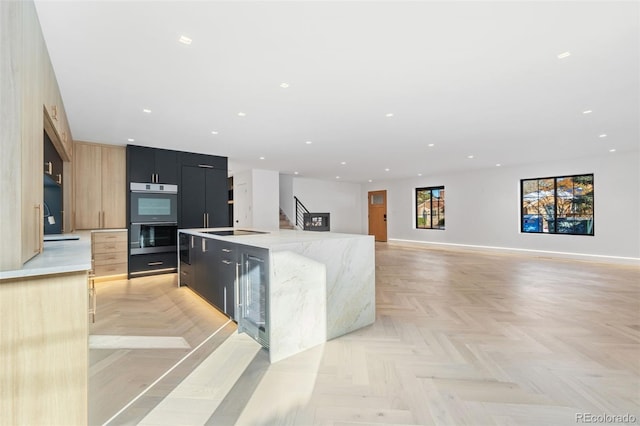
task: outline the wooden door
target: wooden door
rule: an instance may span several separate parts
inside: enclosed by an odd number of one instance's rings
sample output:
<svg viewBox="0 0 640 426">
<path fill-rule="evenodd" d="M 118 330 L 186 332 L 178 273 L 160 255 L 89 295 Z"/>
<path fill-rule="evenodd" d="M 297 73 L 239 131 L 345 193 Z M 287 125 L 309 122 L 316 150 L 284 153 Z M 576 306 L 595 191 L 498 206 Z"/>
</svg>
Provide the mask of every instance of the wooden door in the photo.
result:
<svg viewBox="0 0 640 426">
<path fill-rule="evenodd" d="M 381 190 L 379 191 L 372 191 L 368 192 L 368 211 L 369 235 L 374 235 L 376 241 L 383 242 L 387 242 L 387 213 L 386 190 Z"/>
<path fill-rule="evenodd" d="M 102 219 L 101 170 L 102 166 L 101 149 L 99 145 L 76 143 L 74 147 L 74 172 L 75 225 L 75 229 L 97 229 L 101 228 Z"/>
<path fill-rule="evenodd" d="M 126 228 L 126 197 L 128 193 L 126 185 L 126 151 L 124 147 L 120 146 L 116 146 L 112 147 L 102 146 L 101 160 L 102 164 L 101 172 L 102 178 L 102 228 Z"/>
</svg>

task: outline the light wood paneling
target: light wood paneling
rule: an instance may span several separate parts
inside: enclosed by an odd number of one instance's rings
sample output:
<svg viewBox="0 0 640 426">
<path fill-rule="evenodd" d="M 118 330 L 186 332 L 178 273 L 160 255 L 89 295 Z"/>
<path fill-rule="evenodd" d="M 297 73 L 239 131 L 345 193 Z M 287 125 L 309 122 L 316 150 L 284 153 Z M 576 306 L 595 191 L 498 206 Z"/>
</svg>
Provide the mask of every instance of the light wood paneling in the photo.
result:
<svg viewBox="0 0 640 426">
<path fill-rule="evenodd" d="M 126 182 L 126 147 L 122 146 L 102 146 L 102 163 L 101 167 L 102 181 L 102 192 L 103 228 L 124 228 L 127 226 L 126 221 L 126 197 L 127 193 Z"/>
<path fill-rule="evenodd" d="M 55 98 L 64 119 L 64 132 L 70 140 L 71 136 L 58 87 L 42 35 L 34 3 L 30 1 L 0 2 L 0 68 L 2 76 L 0 86 L 0 114 L 2 121 L 0 128 L 2 155 L 0 161 L 0 175 L 3 185 L 0 195 L 0 210 L 1 216 L 0 231 L 3 241 L 11 241 L 0 248 L 0 270 L 17 269 L 42 250 L 43 227 L 43 132 L 44 122 L 43 107 L 50 99 Z"/>
<path fill-rule="evenodd" d="M 0 281 L 0 374 L 0 425 L 81 425 L 87 423 L 88 335 L 88 320 L 87 272 Z"/>
<path fill-rule="evenodd" d="M 75 229 L 85 229 L 126 228 L 126 148 L 122 146 L 115 146 L 82 142 L 74 142 L 74 162 L 75 193 L 74 197 L 75 209 Z"/>
<path fill-rule="evenodd" d="M 0 234 L 5 243 L 0 245 L 0 270 L 10 270 L 19 268 L 22 264 L 22 204 L 21 200 L 22 178 L 21 146 L 22 98 L 22 75 L 17 72 L 22 61 L 22 2 L 14 2 L 0 1 L 0 115 L 2 122 L 0 126 L 0 180 L 2 187 L 0 194 Z"/>
<path fill-rule="evenodd" d="M 74 210 L 75 224 L 75 229 L 96 229 L 101 228 L 102 206 L 102 196 L 101 192 L 102 188 L 101 180 L 102 148 L 98 145 L 76 143 L 74 146 L 74 198 L 75 206 Z"/>
</svg>

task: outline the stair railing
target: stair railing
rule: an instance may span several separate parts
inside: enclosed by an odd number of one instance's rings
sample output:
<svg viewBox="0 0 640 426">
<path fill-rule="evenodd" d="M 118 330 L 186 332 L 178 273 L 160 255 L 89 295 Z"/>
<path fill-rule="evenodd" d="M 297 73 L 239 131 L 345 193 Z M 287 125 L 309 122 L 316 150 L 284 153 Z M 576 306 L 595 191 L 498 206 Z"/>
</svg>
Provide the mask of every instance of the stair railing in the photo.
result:
<svg viewBox="0 0 640 426">
<path fill-rule="evenodd" d="M 295 224 L 298 229 L 304 229 L 304 214 L 306 213 L 310 213 L 310 212 L 300 201 L 296 196 L 294 196 L 295 204 L 296 219 Z"/>
</svg>

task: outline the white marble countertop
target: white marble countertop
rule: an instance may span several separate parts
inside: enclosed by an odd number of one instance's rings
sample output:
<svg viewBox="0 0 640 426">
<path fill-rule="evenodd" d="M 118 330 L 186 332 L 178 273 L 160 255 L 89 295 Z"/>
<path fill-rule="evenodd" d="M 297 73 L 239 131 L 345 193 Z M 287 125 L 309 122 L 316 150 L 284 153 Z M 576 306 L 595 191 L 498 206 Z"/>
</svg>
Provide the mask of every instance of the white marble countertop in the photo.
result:
<svg viewBox="0 0 640 426">
<path fill-rule="evenodd" d="M 73 234 L 80 237 L 79 240 L 55 241 L 44 241 L 44 251 L 24 264 L 22 268 L 8 271 L 0 271 L 0 282 L 4 280 L 27 277 L 72 272 L 86 271 L 91 269 L 91 239 L 90 232 L 80 232 Z"/>
<path fill-rule="evenodd" d="M 348 239 L 362 237 L 368 237 L 367 235 L 326 232 L 291 230 L 285 229 L 273 231 L 267 231 L 245 228 L 241 229 L 262 232 L 266 232 L 259 234 L 237 235 L 218 235 L 205 233 L 211 231 L 231 231 L 235 228 L 197 228 L 195 229 L 180 229 L 179 232 L 198 236 L 232 242 L 234 243 L 269 249 L 278 249 L 288 245 L 332 239 L 332 240 L 343 239 Z"/>
</svg>

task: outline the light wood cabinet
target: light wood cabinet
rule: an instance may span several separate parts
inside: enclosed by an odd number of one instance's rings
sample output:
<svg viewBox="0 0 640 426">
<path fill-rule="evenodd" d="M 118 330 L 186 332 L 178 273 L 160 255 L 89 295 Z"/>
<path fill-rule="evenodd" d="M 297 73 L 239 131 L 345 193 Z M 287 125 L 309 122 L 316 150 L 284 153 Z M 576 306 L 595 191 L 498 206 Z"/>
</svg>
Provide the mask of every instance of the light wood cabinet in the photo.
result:
<svg viewBox="0 0 640 426">
<path fill-rule="evenodd" d="M 0 271 L 18 269 L 27 261 L 43 250 L 43 129 L 46 125 L 46 104 L 56 104 L 60 122 L 58 133 L 63 133 L 67 141 L 67 149 L 61 152 L 62 161 L 69 161 L 72 153 L 69 144 L 71 136 L 60 94 L 41 31 L 34 3 L 30 1 L 10 2 L 0 1 L 0 97 L 2 104 L 0 134 L 0 179 L 3 183 L 3 189 L 0 193 L 0 234 L 4 240 L 12 243 L 0 245 Z M 61 143 L 54 134 L 52 141 L 60 153 Z M 65 201 L 65 211 L 72 206 Z"/>
<path fill-rule="evenodd" d="M 127 251 L 128 237 L 127 229 L 121 230 L 97 231 L 92 232 L 92 252 L 93 268 L 95 277 L 100 277 L 116 275 L 126 275 L 128 272 L 128 258 Z"/>
<path fill-rule="evenodd" d="M 87 271 L 21 278 L 0 280 L 0 323 L 4 326 L 0 335 L 0 375 L 2 382 L 0 389 L 0 425 L 87 425 L 88 397 L 88 317 Z"/>
<path fill-rule="evenodd" d="M 74 147 L 74 203 L 75 229 L 84 229 L 126 228 L 126 150 L 124 146 L 114 146 L 81 142 L 75 142 Z"/>
</svg>

